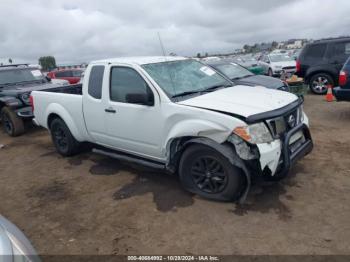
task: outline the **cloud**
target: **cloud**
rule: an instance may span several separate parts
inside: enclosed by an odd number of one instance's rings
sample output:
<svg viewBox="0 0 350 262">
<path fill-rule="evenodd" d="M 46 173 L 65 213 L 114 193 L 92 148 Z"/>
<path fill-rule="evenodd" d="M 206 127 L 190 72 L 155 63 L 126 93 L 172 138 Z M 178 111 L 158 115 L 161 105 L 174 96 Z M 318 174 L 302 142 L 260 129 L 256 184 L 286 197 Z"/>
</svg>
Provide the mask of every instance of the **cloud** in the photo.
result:
<svg viewBox="0 0 350 262">
<path fill-rule="evenodd" d="M 317 38 L 349 34 L 350 20 L 348 13 L 350 9 L 350 0 L 296 0 L 288 1 L 272 0 L 268 1 L 254 0 L 235 1 L 227 0 L 141 0 L 101 0 L 97 1 L 83 0 L 57 0 L 53 1 L 39 0 L 0 0 L 0 57 L 12 57 L 16 60 L 35 62 L 42 55 L 55 55 L 57 62 L 80 62 L 109 57 L 144 55 L 162 55 L 157 33 L 160 32 L 167 53 L 173 52 L 182 55 L 194 55 L 199 52 L 229 52 L 246 44 L 293 38 Z"/>
</svg>

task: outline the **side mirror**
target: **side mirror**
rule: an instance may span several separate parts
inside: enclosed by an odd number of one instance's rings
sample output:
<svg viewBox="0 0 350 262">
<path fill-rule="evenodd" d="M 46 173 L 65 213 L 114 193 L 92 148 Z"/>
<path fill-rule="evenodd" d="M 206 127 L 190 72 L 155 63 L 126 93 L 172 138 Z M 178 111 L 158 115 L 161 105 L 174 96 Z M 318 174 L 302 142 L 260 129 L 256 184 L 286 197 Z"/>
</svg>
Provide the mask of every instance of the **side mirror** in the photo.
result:
<svg viewBox="0 0 350 262">
<path fill-rule="evenodd" d="M 266 63 L 270 64 L 270 61 L 266 61 Z"/>
<path fill-rule="evenodd" d="M 127 103 L 138 104 L 142 105 L 153 106 L 154 104 L 154 100 L 153 96 L 150 95 L 146 93 L 131 93 L 126 95 L 126 101 Z"/>
</svg>

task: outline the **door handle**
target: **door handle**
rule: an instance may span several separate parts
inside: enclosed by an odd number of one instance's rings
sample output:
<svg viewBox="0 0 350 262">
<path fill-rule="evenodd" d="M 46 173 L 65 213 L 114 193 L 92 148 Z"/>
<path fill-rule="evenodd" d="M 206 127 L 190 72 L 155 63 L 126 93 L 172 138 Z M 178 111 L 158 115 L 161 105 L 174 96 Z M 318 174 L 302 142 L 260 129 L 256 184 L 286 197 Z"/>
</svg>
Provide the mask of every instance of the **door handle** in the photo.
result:
<svg viewBox="0 0 350 262">
<path fill-rule="evenodd" d="M 105 108 L 105 112 L 110 113 L 116 113 L 116 110 L 110 107 L 106 109 Z"/>
</svg>

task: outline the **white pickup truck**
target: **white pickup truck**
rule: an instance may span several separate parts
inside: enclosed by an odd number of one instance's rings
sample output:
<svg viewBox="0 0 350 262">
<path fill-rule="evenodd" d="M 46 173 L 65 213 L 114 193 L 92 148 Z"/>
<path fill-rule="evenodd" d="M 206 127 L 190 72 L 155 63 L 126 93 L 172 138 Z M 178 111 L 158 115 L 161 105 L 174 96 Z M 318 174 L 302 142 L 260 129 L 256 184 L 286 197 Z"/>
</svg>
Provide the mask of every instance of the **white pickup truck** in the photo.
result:
<svg viewBox="0 0 350 262">
<path fill-rule="evenodd" d="M 81 88 L 68 87 L 52 90 L 32 92 L 31 97 L 36 124 L 49 129 L 58 152 L 64 156 L 70 156 L 79 152 L 80 145 L 85 142 L 95 145 L 94 151 L 112 157 L 166 170 L 178 174 L 185 189 L 207 198 L 221 200 L 244 199 L 248 192 L 252 177 L 261 176 L 270 179 L 280 179 L 286 175 L 294 162 L 312 151 L 313 145 L 308 126 L 308 117 L 303 113 L 302 99 L 290 93 L 252 86 L 233 85 L 228 79 L 211 68 L 195 60 L 181 57 L 138 57 L 113 59 L 91 62 L 87 69 Z"/>
</svg>

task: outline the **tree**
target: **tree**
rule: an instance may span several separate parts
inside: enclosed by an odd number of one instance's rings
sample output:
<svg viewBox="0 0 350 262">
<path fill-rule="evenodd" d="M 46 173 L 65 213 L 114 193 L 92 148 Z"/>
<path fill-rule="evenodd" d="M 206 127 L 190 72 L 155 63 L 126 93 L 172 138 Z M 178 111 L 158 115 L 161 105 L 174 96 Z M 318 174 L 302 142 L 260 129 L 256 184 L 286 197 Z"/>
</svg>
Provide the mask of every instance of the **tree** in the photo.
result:
<svg viewBox="0 0 350 262">
<path fill-rule="evenodd" d="M 56 65 L 56 61 L 54 57 L 52 56 L 43 56 L 45 57 L 40 57 L 39 59 L 39 63 L 44 71 L 49 71 L 57 67 Z"/>
<path fill-rule="evenodd" d="M 278 48 L 279 44 L 278 42 L 274 41 L 271 43 L 271 50 L 269 51 L 271 51 Z"/>
<path fill-rule="evenodd" d="M 199 53 L 197 53 L 197 58 L 201 58 L 201 54 Z"/>
<path fill-rule="evenodd" d="M 12 64 L 13 62 L 13 61 L 10 57 L 8 60 L 9 64 Z"/>
</svg>

